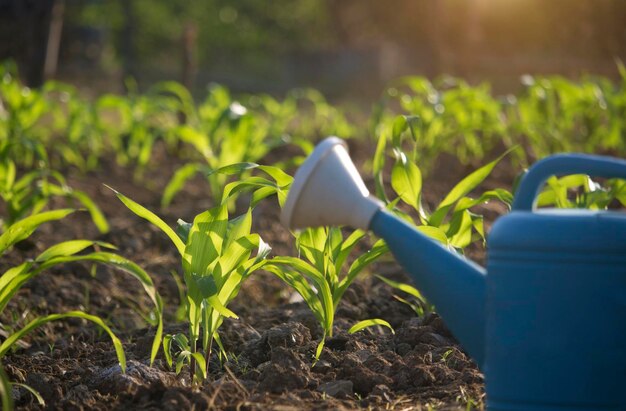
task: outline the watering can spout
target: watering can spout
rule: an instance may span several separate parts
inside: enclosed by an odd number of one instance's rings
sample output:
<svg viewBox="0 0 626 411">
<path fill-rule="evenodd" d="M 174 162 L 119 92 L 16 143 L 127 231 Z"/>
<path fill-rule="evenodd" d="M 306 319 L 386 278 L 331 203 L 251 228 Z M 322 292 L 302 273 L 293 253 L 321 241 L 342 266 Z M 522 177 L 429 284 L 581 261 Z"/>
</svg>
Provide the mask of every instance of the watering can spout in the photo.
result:
<svg viewBox="0 0 626 411">
<path fill-rule="evenodd" d="M 340 139 L 331 137 L 321 142 L 297 172 L 281 214 L 282 223 L 290 229 L 331 225 L 347 225 L 354 228 L 369 229 L 384 240 L 398 261 L 410 275 L 420 290 L 443 318 L 453 333 L 476 362 L 482 367 L 484 355 L 486 271 L 481 267 L 442 246 L 402 220 L 385 210 L 382 203 L 370 195 L 348 154 L 344 142 Z"/>
<path fill-rule="evenodd" d="M 370 221 L 370 229 L 378 236 L 384 239 L 397 261 L 401 264 L 430 303 L 434 304 L 437 312 L 441 315 L 448 327 L 478 365 L 482 368 L 484 357 L 485 315 L 486 285 L 486 273 L 485 269 L 456 253 L 452 252 L 384 209 L 379 209 Z"/>
</svg>

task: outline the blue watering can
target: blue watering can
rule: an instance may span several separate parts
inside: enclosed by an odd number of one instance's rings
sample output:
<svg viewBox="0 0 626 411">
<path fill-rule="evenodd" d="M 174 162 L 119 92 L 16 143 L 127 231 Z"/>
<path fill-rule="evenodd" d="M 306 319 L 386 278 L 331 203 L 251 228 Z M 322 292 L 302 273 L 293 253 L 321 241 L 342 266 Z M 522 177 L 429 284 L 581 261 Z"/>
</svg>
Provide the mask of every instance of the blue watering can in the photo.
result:
<svg viewBox="0 0 626 411">
<path fill-rule="evenodd" d="M 517 191 L 511 213 L 497 220 L 488 236 L 488 256 L 486 269 L 447 249 L 384 209 L 382 204 L 370 195 L 349 157 L 344 141 L 331 137 L 321 142 L 297 172 L 281 216 L 283 224 L 292 229 L 328 225 L 348 225 L 354 228 L 368 229 L 385 240 L 397 260 L 406 270 L 429 301 L 434 304 L 448 326 L 485 375 L 488 410 L 626 410 L 626 213 L 610 211 L 534 209 L 535 199 L 546 180 L 553 175 L 584 174 L 608 178 L 613 177 L 626 178 L 626 160 L 579 154 L 556 155 L 537 162 L 524 177 Z"/>
</svg>

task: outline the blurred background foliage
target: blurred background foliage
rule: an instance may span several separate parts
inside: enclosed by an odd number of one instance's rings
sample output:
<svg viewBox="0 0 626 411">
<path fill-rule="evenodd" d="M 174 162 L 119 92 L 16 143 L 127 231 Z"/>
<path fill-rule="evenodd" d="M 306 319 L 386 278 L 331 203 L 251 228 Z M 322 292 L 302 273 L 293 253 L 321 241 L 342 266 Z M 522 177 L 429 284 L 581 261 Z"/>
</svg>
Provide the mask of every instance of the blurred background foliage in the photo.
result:
<svg viewBox="0 0 626 411">
<path fill-rule="evenodd" d="M 175 79 L 190 87 L 196 95 L 202 95 L 208 82 L 219 82 L 236 91 L 282 93 L 293 87 L 312 86 L 331 96 L 375 97 L 391 79 L 408 74 L 420 74 L 434 77 L 442 73 L 461 76 L 469 80 L 489 80 L 497 91 L 516 91 L 520 89 L 519 77 L 523 74 L 561 74 L 572 77 L 592 73 L 617 78 L 616 60 L 626 56 L 626 2 L 619 0 L 399 0 L 388 2 L 376 0 L 0 0 L 0 59 L 13 58 L 18 62 L 22 76 L 29 85 L 40 85 L 45 78 L 58 78 L 93 89 L 96 93 L 117 88 L 121 91 L 126 77 L 134 77 L 143 90 L 159 80 Z"/>
</svg>

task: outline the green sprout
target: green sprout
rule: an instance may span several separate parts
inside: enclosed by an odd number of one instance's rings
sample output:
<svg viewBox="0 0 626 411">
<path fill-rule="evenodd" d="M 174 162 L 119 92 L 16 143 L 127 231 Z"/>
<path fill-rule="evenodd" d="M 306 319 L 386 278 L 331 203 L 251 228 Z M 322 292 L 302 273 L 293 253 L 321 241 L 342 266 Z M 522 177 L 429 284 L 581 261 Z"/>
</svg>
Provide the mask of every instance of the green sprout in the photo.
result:
<svg viewBox="0 0 626 411">
<path fill-rule="evenodd" d="M 139 280 L 154 305 L 157 321 L 157 330 L 152 344 L 151 363 L 155 358 L 161 342 L 162 328 L 162 301 L 149 275 L 133 262 L 113 253 L 104 251 L 96 251 L 86 254 L 78 254 L 91 247 L 110 249 L 116 248 L 110 244 L 98 241 L 82 240 L 71 240 L 52 245 L 33 260 L 28 260 L 17 266 L 8 269 L 0 277 L 0 315 L 2 315 L 9 302 L 27 281 L 44 272 L 51 267 L 70 262 L 87 261 L 105 264 L 117 268 Z M 94 323 L 107 333 L 112 341 L 122 372 L 125 372 L 126 360 L 121 341 L 101 318 L 79 310 L 36 317 L 21 328 L 10 325 L 0 324 L 4 330 L 14 329 L 0 345 L 0 359 L 16 346 L 19 340 L 35 329 L 49 322 L 69 318 L 80 318 Z M 15 244 L 28 238 L 41 224 L 61 219 L 76 211 L 72 209 L 61 209 L 34 214 L 10 225 L 0 237 L 0 254 L 4 254 Z M 3 373 L 0 377 L 1 392 L 5 392 L 10 385 Z M 6 399 L 3 394 L 3 406 L 7 409 L 11 408 L 10 399 Z"/>
<path fill-rule="evenodd" d="M 321 227 L 307 229 L 296 235 L 296 245 L 301 257 L 280 256 L 270 259 L 263 269 L 273 273 L 299 293 L 312 311 L 323 331 L 323 336 L 316 349 L 315 360 L 319 359 L 327 337 L 331 337 L 333 333 L 334 316 L 340 301 L 347 289 L 361 271 L 388 251 L 386 244 L 381 240 L 377 241 L 370 250 L 359 256 L 349 266 L 347 263 L 349 255 L 365 236 L 363 231 L 357 230 L 345 238 L 340 228 Z M 379 322 L 363 324 L 376 325 L 383 324 Z M 361 323 L 354 332 L 358 331 Z"/>
<path fill-rule="evenodd" d="M 163 341 L 164 351 L 169 366 L 173 364 L 172 350 L 174 343 L 178 348 L 176 355 L 176 372 L 180 372 L 184 364 L 189 364 L 192 381 L 200 381 L 208 378 L 208 367 L 214 342 L 219 346 L 221 354 L 225 352 L 218 331 L 225 317 L 237 318 L 236 314 L 226 307 L 236 297 L 244 281 L 254 272 L 264 266 L 265 260 L 271 249 L 258 234 L 251 233 L 252 213 L 251 209 L 241 216 L 229 220 L 228 210 L 225 204 L 213 208 L 197 215 L 192 224 L 179 220 L 178 234 L 159 217 L 144 207 L 116 191 L 116 195 L 130 210 L 162 230 L 170 239 L 179 253 L 182 261 L 183 276 L 186 289 L 186 313 L 189 324 L 189 334 L 166 335 Z M 200 350 L 197 344 L 200 340 L 202 345 Z"/>
</svg>

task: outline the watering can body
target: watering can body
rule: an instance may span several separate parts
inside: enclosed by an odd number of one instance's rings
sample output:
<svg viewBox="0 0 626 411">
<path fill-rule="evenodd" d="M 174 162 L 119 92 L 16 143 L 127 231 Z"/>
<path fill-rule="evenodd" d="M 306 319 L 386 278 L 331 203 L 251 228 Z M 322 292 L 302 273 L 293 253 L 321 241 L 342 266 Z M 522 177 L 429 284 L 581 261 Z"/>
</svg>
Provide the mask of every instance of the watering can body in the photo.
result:
<svg viewBox="0 0 626 411">
<path fill-rule="evenodd" d="M 488 241 L 488 263 L 484 370 L 486 382 L 488 408 L 509 410 L 556 409 L 626 409 L 626 213 L 560 210 L 556 211 L 514 211 L 498 220 L 492 228 Z"/>
<path fill-rule="evenodd" d="M 487 270 L 445 248 L 387 210 L 369 194 L 348 156 L 342 141 L 332 137 L 321 143 L 298 171 L 281 216 L 283 223 L 290 228 L 345 224 L 356 228 L 369 229 L 385 240 L 396 259 L 405 269 L 485 375 L 488 410 L 626 410 L 626 213 L 588 210 L 534 210 L 535 199 L 546 180 L 553 175 L 586 174 L 608 178 L 617 177 L 626 179 L 626 161 L 605 157 L 575 154 L 553 156 L 535 163 L 521 181 L 511 212 L 497 220 L 488 236 Z"/>
<path fill-rule="evenodd" d="M 522 181 L 514 202 L 512 212 L 496 221 L 488 237 L 487 290 L 484 365 L 488 408 L 509 410 L 554 409 L 626 409 L 626 213 L 580 209 L 534 210 L 534 200 L 544 181 L 550 176 L 580 173 L 604 177 L 626 177 L 626 161 L 589 155 L 557 155 L 538 162 Z"/>
</svg>

